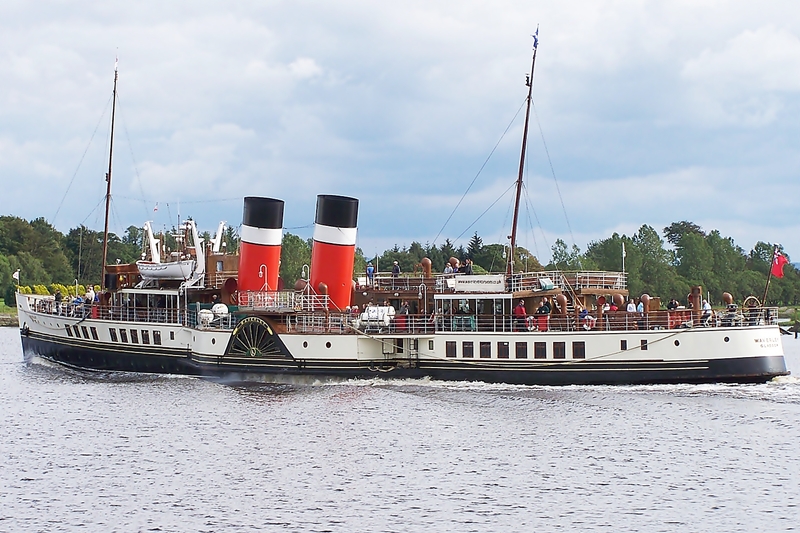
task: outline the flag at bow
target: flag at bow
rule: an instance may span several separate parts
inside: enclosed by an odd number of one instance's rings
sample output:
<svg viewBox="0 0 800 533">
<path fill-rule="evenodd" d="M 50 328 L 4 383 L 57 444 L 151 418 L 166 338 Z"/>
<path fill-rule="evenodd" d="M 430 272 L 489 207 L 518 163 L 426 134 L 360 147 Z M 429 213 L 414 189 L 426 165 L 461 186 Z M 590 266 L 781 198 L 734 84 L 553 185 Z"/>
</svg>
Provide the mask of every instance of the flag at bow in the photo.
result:
<svg viewBox="0 0 800 533">
<path fill-rule="evenodd" d="M 774 255 L 771 269 L 771 273 L 774 277 L 779 278 L 784 277 L 783 266 L 789 262 L 787 258 L 784 256 L 776 249 Z"/>
<path fill-rule="evenodd" d="M 12 274 L 12 278 L 19 284 L 20 278 L 20 269 L 18 269 Z"/>
</svg>

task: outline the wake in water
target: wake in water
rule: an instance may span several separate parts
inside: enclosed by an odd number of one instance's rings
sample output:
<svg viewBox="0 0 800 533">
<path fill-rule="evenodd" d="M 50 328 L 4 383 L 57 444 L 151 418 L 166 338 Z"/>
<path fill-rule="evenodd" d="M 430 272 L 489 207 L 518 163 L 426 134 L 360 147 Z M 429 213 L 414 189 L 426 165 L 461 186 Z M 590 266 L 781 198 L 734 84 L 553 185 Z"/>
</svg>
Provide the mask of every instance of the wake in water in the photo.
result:
<svg viewBox="0 0 800 533">
<path fill-rule="evenodd" d="M 757 400 L 790 404 L 800 404 L 800 378 L 793 376 L 781 376 L 763 384 L 715 384 L 627 385 L 587 385 L 553 386 L 518 385 L 472 381 L 441 381 L 429 378 L 413 379 L 388 379 L 382 378 L 362 379 L 322 378 L 311 376 L 272 375 L 248 375 L 247 378 L 234 376 L 224 378 L 208 377 L 199 379 L 229 387 L 255 390 L 261 388 L 274 392 L 276 388 L 295 387 L 375 387 L 409 391 L 424 389 L 430 391 L 437 390 L 458 392 L 505 393 L 526 394 L 534 391 L 563 392 L 584 392 L 608 394 L 662 395 L 720 397 L 736 399 Z M 82 380 L 123 383 L 197 379 L 197 377 L 165 374 L 147 374 L 117 371 L 93 371 L 69 367 L 35 356 L 28 365 Z"/>
<path fill-rule="evenodd" d="M 152 374 L 118 371 L 88 370 L 69 366 L 61 364 L 36 356 L 25 362 L 29 368 L 42 370 L 54 374 L 91 381 L 128 383 L 135 382 L 152 382 L 176 380 L 194 379 L 190 376 L 168 374 Z"/>
</svg>

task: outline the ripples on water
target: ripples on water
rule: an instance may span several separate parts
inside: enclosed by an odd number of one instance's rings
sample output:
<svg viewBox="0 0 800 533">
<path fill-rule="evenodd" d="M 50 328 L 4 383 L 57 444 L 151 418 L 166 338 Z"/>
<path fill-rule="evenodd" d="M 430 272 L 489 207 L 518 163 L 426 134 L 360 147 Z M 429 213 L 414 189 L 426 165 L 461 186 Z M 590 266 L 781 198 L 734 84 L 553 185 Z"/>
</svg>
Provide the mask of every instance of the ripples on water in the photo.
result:
<svg viewBox="0 0 800 533">
<path fill-rule="evenodd" d="M 0 475 L 0 531 L 337 531 L 650 531 L 784 531 L 800 527 L 800 381 L 792 377 L 761 385 L 699 385 L 616 387 L 536 387 L 419 381 L 367 381 L 330 384 L 266 384 L 235 386 L 190 378 L 70 371 L 43 361 L 23 364 L 17 330 L 0 327 L 0 451 L 5 460 Z M 783 338 L 789 367 L 800 376 L 800 341 Z"/>
</svg>

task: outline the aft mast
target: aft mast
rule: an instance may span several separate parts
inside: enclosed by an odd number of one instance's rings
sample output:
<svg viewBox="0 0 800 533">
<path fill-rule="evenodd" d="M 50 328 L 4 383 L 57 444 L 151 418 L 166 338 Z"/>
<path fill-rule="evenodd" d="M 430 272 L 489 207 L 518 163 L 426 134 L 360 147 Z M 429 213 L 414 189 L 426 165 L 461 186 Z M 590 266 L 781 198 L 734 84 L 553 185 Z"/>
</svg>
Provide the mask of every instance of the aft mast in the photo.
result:
<svg viewBox="0 0 800 533">
<path fill-rule="evenodd" d="M 108 170 L 106 175 L 107 189 L 105 203 L 105 218 L 103 242 L 102 266 L 101 275 L 101 290 L 105 290 L 105 283 L 108 245 L 109 211 L 111 196 L 112 163 L 115 119 L 116 97 L 116 91 L 118 76 L 118 60 L 115 60 L 114 83 L 112 97 L 112 110 L 108 166 Z"/>
<path fill-rule="evenodd" d="M 516 245 L 517 229 L 520 202 L 523 179 L 523 175 L 526 153 L 530 111 L 532 99 L 533 75 L 538 44 L 538 26 L 536 32 L 533 36 L 533 48 L 532 65 L 530 73 L 526 78 L 526 84 L 528 88 L 527 103 L 522 143 L 518 177 L 516 187 L 516 195 L 514 208 L 509 250 L 506 275 L 511 276 L 513 273 L 514 258 Z"/>
</svg>

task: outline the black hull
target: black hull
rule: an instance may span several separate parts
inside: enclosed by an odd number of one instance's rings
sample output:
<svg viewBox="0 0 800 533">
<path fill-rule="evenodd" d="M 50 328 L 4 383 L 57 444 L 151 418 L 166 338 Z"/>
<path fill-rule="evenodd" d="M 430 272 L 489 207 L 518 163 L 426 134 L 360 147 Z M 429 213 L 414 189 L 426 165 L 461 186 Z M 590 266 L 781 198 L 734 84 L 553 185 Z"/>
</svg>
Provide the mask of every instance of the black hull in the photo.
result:
<svg viewBox="0 0 800 533">
<path fill-rule="evenodd" d="M 528 385 L 619 385 L 687 383 L 759 383 L 787 373 L 783 356 L 769 356 L 674 362 L 659 361 L 534 363 L 524 362 L 489 364 L 456 361 L 428 362 L 405 359 L 394 360 L 378 367 L 371 363 L 341 360 L 313 361 L 275 357 L 256 362 L 220 359 L 197 360 L 189 351 L 170 351 L 153 347 L 121 351 L 59 342 L 29 333 L 21 338 L 26 361 L 35 355 L 70 367 L 88 370 L 187 375 L 221 379 L 228 381 L 264 381 L 299 378 L 330 379 L 384 378 L 389 379 L 405 379 L 428 378 L 449 381 L 474 381 Z"/>
</svg>

